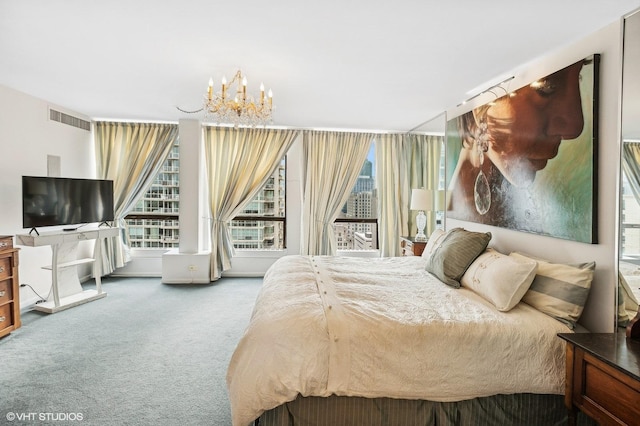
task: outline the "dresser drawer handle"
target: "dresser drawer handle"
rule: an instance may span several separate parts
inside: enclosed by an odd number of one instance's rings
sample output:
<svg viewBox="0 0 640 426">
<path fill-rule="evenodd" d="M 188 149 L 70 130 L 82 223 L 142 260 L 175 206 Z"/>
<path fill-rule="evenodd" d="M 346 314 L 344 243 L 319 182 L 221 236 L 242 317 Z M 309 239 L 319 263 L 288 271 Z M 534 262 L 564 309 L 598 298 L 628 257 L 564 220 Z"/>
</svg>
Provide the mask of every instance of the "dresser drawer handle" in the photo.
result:
<svg viewBox="0 0 640 426">
<path fill-rule="evenodd" d="M 0 322 L 4 322 L 6 318 L 5 316 L 0 316 Z"/>
<path fill-rule="evenodd" d="M 1 273 L 5 272 L 5 268 L 4 266 L 0 266 L 0 273 Z"/>
<path fill-rule="evenodd" d="M 8 243 L 6 241 L 2 241 L 1 243 L 0 241 L 0 248 L 3 248 L 8 246 Z"/>
<path fill-rule="evenodd" d="M 4 297 L 6 293 L 6 291 L 2 290 L 4 291 L 0 291 L 0 297 Z"/>
</svg>

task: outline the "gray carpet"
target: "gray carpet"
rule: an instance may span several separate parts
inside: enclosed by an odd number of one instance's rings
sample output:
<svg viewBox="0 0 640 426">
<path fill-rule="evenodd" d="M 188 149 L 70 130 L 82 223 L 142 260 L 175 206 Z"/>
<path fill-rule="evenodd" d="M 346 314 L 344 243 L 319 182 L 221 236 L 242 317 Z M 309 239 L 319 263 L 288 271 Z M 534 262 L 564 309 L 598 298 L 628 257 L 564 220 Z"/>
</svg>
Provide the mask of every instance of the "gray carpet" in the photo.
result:
<svg viewBox="0 0 640 426">
<path fill-rule="evenodd" d="M 247 325 L 256 296 L 262 282 L 261 278 L 224 278 L 212 284 L 188 286 L 162 284 L 159 278 L 105 278 L 102 286 L 108 297 L 50 315 L 33 311 L 22 314 L 23 326 L 0 341 L 0 424 L 23 425 L 46 424 L 123 425 L 230 425 L 230 408 L 225 380 L 227 366 L 234 348 Z M 24 420 L 12 420 L 12 413 Z"/>
</svg>

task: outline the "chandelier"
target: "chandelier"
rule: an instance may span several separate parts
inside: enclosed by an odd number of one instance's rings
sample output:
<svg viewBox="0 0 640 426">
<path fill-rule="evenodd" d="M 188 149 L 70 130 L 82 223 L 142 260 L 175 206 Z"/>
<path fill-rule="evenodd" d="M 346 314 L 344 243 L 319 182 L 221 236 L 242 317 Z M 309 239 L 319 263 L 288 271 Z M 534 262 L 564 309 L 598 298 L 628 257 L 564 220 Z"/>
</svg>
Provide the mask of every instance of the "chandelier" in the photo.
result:
<svg viewBox="0 0 640 426">
<path fill-rule="evenodd" d="M 235 126 L 242 125 L 254 126 L 259 125 L 265 125 L 271 121 L 273 106 L 272 101 L 273 95 L 271 90 L 265 95 L 264 83 L 260 85 L 260 94 L 257 100 L 247 93 L 247 79 L 239 69 L 228 84 L 225 77 L 222 78 L 220 90 L 215 91 L 212 77 L 209 81 L 207 92 L 205 96 L 203 108 L 196 111 L 180 111 L 187 112 L 195 112 L 204 111 L 206 117 L 218 123 L 229 123 Z M 235 94 L 232 92 L 235 84 Z"/>
</svg>

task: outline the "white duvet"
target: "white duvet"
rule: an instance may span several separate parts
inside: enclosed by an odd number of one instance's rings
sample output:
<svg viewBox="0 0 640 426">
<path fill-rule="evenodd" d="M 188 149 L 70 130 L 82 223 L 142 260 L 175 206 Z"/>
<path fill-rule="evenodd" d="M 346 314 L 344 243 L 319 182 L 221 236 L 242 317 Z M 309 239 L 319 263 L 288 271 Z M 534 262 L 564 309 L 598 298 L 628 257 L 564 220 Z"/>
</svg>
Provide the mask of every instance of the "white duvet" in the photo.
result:
<svg viewBox="0 0 640 426">
<path fill-rule="evenodd" d="M 267 410 L 295 399 L 298 395 L 309 396 L 339 395 L 453 401 L 497 394 L 526 393 L 562 394 L 564 390 L 565 364 L 564 343 L 555 334 L 572 330 L 522 302 L 509 312 L 500 312 L 470 290 L 450 288 L 425 271 L 423 257 L 365 258 L 288 256 L 277 261 L 267 272 L 248 327 L 232 357 L 227 375 L 227 381 L 234 426 L 245 426 Z"/>
</svg>

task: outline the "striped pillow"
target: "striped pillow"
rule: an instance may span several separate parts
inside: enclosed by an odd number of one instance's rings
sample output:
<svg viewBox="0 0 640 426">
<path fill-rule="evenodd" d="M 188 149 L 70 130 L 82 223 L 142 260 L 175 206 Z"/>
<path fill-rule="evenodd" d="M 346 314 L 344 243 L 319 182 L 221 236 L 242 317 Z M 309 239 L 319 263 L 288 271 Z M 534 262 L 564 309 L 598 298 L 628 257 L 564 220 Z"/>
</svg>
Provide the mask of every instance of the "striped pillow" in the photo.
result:
<svg viewBox="0 0 640 426">
<path fill-rule="evenodd" d="M 423 249 L 422 257 L 427 258 L 431 257 L 436 248 L 437 248 L 447 235 L 445 231 L 441 229 L 436 229 L 429 238 L 424 250 Z"/>
<path fill-rule="evenodd" d="M 525 294 L 522 301 L 565 324 L 573 330 L 581 315 L 589 293 L 595 268 L 595 262 L 573 265 L 552 263 L 538 258 L 534 258 L 538 263 L 538 269 L 535 277 L 529 289 Z M 517 253 L 510 254 L 517 257 L 533 258 Z"/>
<path fill-rule="evenodd" d="M 483 233 L 467 231 L 462 228 L 454 228 L 447 232 L 433 252 L 427 260 L 425 269 L 434 275 L 446 284 L 455 288 L 460 288 L 460 280 L 470 265 L 478 256 L 484 252 L 491 238 L 491 232 Z"/>
</svg>

